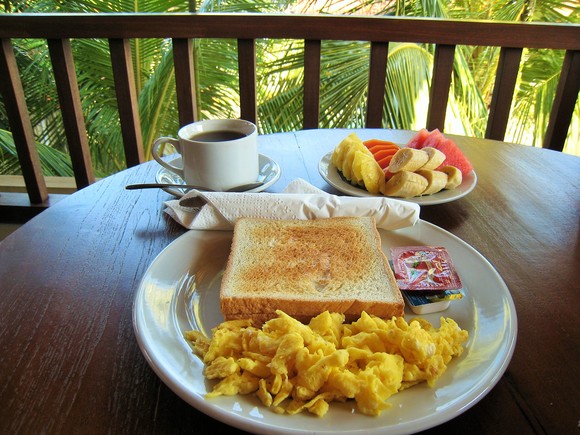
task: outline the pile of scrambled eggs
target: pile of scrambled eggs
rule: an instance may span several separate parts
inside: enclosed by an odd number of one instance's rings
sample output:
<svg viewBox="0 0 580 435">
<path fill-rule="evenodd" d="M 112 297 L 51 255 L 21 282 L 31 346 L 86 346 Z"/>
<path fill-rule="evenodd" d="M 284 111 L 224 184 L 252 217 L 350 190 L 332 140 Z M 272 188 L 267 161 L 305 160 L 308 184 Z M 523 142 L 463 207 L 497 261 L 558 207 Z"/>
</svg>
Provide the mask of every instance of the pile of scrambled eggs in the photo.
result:
<svg viewBox="0 0 580 435">
<path fill-rule="evenodd" d="M 227 321 L 212 330 L 212 339 L 208 338 L 198 331 L 188 331 L 185 335 L 205 364 L 204 374 L 206 378 L 219 380 L 207 397 L 256 393 L 264 405 L 278 413 L 296 414 L 305 410 L 322 417 L 328 411 L 330 402 L 354 399 L 360 412 L 369 415 L 378 415 L 390 406 L 385 400 L 399 391 L 424 381 L 430 386 L 442 375 L 451 359 L 463 353 L 463 344 L 468 338 L 468 332 L 460 328 L 454 320 L 441 318 L 441 327 L 437 330 L 427 320 L 415 318 L 408 323 L 403 317 L 386 320 L 363 313 L 358 321 L 346 325 L 342 314 L 325 312 L 314 318 L 306 325 L 278 310 L 278 317 L 267 322 L 260 328 L 253 327 L 250 320 Z"/>
</svg>

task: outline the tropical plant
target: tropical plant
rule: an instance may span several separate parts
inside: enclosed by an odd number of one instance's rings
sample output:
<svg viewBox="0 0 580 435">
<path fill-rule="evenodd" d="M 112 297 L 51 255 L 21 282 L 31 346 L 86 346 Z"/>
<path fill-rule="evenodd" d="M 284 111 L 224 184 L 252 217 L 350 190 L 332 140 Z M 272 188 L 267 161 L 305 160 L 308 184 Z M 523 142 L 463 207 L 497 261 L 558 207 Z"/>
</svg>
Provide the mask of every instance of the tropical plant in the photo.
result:
<svg viewBox="0 0 580 435">
<path fill-rule="evenodd" d="M 98 39 L 80 39 L 71 41 L 83 107 L 92 159 L 96 176 L 101 177 L 125 168 L 124 153 L 114 90 L 113 77 L 107 41 Z M 169 114 L 175 114 L 171 49 L 165 40 L 142 39 L 132 41 L 136 82 L 145 141 L 156 134 L 155 130 L 161 127 L 173 132 L 177 127 L 177 123 Z M 16 56 L 22 76 L 30 112 L 34 117 L 31 122 L 39 140 L 62 152 L 61 159 L 68 168 L 66 174 L 70 173 L 71 166 L 64 137 L 62 121 L 58 106 L 46 44 L 38 41 L 23 40 L 16 46 Z M 107 2 L 95 0 L 63 2 L 45 0 L 34 3 L 33 10 L 39 12 L 75 12 L 79 13 L 120 12 L 132 11 L 136 2 Z M 164 9 L 186 10 L 183 0 L 162 1 Z M 140 2 L 140 12 L 152 12 L 156 9 L 146 9 L 152 2 Z M 45 159 L 40 155 L 43 171 L 48 172 Z M 158 1 L 157 8 L 162 5 Z M 0 119 L 7 120 L 4 115 Z"/>
<path fill-rule="evenodd" d="M 224 1 L 202 1 L 195 5 L 184 0 L 128 1 L 77 0 L 71 1 L 40 0 L 34 3 L 6 2 L 0 8 L 6 12 L 32 11 L 39 12 L 182 12 L 195 9 L 204 12 L 274 12 L 285 11 L 319 13 L 394 15 L 522 21 L 579 22 L 579 11 L 565 0 L 537 2 L 526 0 L 495 1 L 443 0 L 323 2 L 311 0 L 278 2 L 238 0 Z M 92 157 L 97 176 L 104 176 L 124 168 L 124 156 L 107 41 L 79 39 L 72 42 Z M 303 42 L 262 40 L 257 42 L 259 128 L 262 133 L 296 130 L 302 128 Z M 15 40 L 15 52 L 23 80 L 45 174 L 71 175 L 71 170 L 46 45 L 36 40 Z M 365 42 L 323 41 L 321 65 L 321 127 L 359 127 L 364 125 L 368 73 L 369 47 Z M 178 127 L 171 44 L 167 40 L 145 39 L 132 42 L 133 58 L 146 156 L 150 155 L 150 145 L 156 136 L 174 133 Z M 390 44 L 384 114 L 384 127 L 416 129 L 424 126 L 434 46 L 419 44 Z M 499 52 L 496 48 L 459 46 L 457 50 L 445 132 L 483 136 L 487 117 L 487 108 L 493 89 L 490 71 L 496 66 Z M 540 146 L 563 57 L 541 49 L 525 52 L 507 139 Z M 200 118 L 222 118 L 239 116 L 236 45 L 234 40 L 195 40 L 195 62 Z M 19 170 L 3 107 L 0 103 L 0 174 L 7 174 Z M 576 135 L 568 139 L 567 151 L 580 155 L 580 145 Z M 580 128 L 580 102 L 570 131 L 577 133 Z"/>
</svg>

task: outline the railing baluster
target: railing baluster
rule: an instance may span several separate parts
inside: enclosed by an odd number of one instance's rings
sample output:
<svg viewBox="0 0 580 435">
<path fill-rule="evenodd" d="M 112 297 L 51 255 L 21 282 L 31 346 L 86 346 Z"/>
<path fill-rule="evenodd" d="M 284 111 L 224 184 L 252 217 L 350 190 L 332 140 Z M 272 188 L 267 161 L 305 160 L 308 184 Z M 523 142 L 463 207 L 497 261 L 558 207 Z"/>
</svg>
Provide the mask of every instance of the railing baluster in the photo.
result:
<svg viewBox="0 0 580 435">
<path fill-rule="evenodd" d="M 426 125 L 428 130 L 438 129 L 443 132 L 444 128 L 447 107 L 454 63 L 455 45 L 445 45 L 441 44 L 436 46 L 435 54 L 428 112 Z"/>
<path fill-rule="evenodd" d="M 549 122 L 545 136 L 543 147 L 562 152 L 569 129 L 576 102 L 580 91 L 580 51 L 567 50 L 566 52 L 562 68 L 554 102 L 551 111 Z"/>
<path fill-rule="evenodd" d="M 324 112 L 320 105 L 321 83 L 321 46 L 324 41 L 365 41 L 371 44 L 365 127 L 380 128 L 385 121 L 384 105 L 389 44 L 400 43 L 435 44 L 436 48 L 426 127 L 444 129 L 453 69 L 455 46 L 501 47 L 500 57 L 485 138 L 503 139 L 506 131 L 523 49 L 567 50 L 543 146 L 561 151 L 569 132 L 580 89 L 580 28 L 573 24 L 474 22 L 388 17 L 353 17 L 246 14 L 136 14 L 0 14 L 0 38 L 2 42 L 0 85 L 11 131 L 17 148 L 28 194 L 16 200 L 2 191 L 0 201 L 0 211 L 9 210 L 10 204 L 36 203 L 31 209 L 41 210 L 54 200 L 54 195 L 48 196 L 45 180 L 43 176 L 12 43 L 17 38 L 48 40 L 63 121 L 77 186 L 83 187 L 95 180 L 70 43 L 73 38 L 101 38 L 109 41 L 127 164 L 131 166 L 143 160 L 143 142 L 129 41 L 139 38 L 167 38 L 173 41 L 177 105 L 181 125 L 197 120 L 199 91 L 195 78 L 195 48 L 198 41 L 208 38 L 225 38 L 238 41 L 240 116 L 257 123 L 256 41 L 266 38 L 282 40 L 304 41 L 303 129 L 318 128 Z"/>
<path fill-rule="evenodd" d="M 256 67 L 255 40 L 251 39 L 238 39 L 238 54 L 239 76 L 241 118 L 256 123 L 257 121 L 256 77 Z"/>
<path fill-rule="evenodd" d="M 194 122 L 197 118 L 197 101 L 195 75 L 194 64 L 193 41 L 189 39 L 174 38 L 173 41 L 173 54 L 175 73 L 177 104 L 179 115 L 179 122 L 181 126 Z"/>
<path fill-rule="evenodd" d="M 490 110 L 485 137 L 489 139 L 502 140 L 504 139 L 508 121 L 521 59 L 522 52 L 522 48 L 511 48 L 503 47 L 500 52 L 500 57 L 497 70 Z"/>
<path fill-rule="evenodd" d="M 321 43 L 321 40 L 305 40 L 304 61 L 304 81 L 303 112 L 303 129 L 309 129 L 318 128 L 320 112 L 319 110 L 320 88 Z"/>
<path fill-rule="evenodd" d="M 44 177 L 42 171 L 22 85 L 12 45 L 10 39 L 1 39 L 0 73 L 0 90 L 3 96 L 10 127 L 17 152 L 29 199 L 32 204 L 42 203 L 48 199 L 48 194 Z"/>
<path fill-rule="evenodd" d="M 115 85 L 116 95 L 124 146 L 126 163 L 128 167 L 135 166 L 144 161 L 142 132 L 141 128 L 137 94 L 131 52 L 130 41 L 127 39 L 110 39 L 109 44 Z"/>
<path fill-rule="evenodd" d="M 366 128 L 378 128 L 382 127 L 383 113 L 385 92 L 386 80 L 386 73 L 388 53 L 388 43 L 384 42 L 371 42 L 369 74 L 368 96 L 367 103 Z"/>
<path fill-rule="evenodd" d="M 81 103 L 70 41 L 66 39 L 48 39 L 48 43 L 61 110 L 63 121 L 76 182 L 78 188 L 85 187 L 95 181 L 94 173 L 90 153 L 84 117 L 82 113 Z"/>
</svg>

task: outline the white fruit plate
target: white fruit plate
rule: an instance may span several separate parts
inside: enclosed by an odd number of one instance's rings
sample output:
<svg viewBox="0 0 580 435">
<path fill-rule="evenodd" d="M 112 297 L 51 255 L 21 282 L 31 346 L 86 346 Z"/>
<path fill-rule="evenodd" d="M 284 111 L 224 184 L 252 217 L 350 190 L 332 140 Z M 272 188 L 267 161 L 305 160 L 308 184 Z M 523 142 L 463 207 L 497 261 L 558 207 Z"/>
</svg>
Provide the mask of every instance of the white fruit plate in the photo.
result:
<svg viewBox="0 0 580 435">
<path fill-rule="evenodd" d="M 462 183 L 456 188 L 452 190 L 444 190 L 431 195 L 409 198 L 396 198 L 398 199 L 419 204 L 424 206 L 440 204 L 450 202 L 462 198 L 471 192 L 475 187 L 477 183 L 477 176 L 473 169 L 470 173 L 463 177 Z M 370 193 L 363 188 L 354 186 L 343 178 L 332 162 L 332 151 L 323 156 L 319 163 L 319 172 L 326 182 L 341 192 L 348 195 L 361 197 L 368 196 L 383 196 Z"/>
</svg>

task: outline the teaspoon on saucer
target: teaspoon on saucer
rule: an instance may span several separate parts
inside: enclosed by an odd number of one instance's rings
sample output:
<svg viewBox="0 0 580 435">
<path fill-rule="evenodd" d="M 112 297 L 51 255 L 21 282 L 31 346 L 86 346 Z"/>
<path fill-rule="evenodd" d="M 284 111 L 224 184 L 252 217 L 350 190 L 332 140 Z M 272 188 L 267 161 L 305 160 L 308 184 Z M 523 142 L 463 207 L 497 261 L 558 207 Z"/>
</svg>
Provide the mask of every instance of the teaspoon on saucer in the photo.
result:
<svg viewBox="0 0 580 435">
<path fill-rule="evenodd" d="M 213 190 L 199 186 L 182 184 L 160 183 L 143 183 L 139 184 L 133 184 L 125 186 L 126 190 L 144 189 L 153 188 L 168 188 L 195 189 L 203 191 L 213 191 Z M 262 180 L 261 182 L 256 182 L 234 187 L 226 190 L 223 192 L 242 192 L 256 188 L 264 184 Z"/>
</svg>

